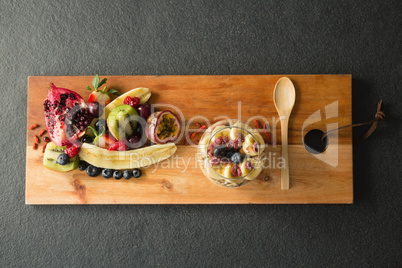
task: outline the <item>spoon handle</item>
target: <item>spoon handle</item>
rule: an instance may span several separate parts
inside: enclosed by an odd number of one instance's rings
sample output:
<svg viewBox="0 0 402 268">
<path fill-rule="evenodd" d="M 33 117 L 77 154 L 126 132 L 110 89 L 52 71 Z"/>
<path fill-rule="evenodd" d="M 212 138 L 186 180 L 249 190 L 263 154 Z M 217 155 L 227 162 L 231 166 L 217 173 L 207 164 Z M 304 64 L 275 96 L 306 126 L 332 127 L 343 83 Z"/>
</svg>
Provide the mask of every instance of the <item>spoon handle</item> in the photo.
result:
<svg viewBox="0 0 402 268">
<path fill-rule="evenodd" d="M 284 118 L 286 119 L 281 120 L 281 140 L 282 152 L 282 156 L 284 160 L 284 166 L 281 171 L 281 189 L 284 190 L 288 190 L 289 188 L 289 171 L 288 150 L 288 118 Z"/>
</svg>

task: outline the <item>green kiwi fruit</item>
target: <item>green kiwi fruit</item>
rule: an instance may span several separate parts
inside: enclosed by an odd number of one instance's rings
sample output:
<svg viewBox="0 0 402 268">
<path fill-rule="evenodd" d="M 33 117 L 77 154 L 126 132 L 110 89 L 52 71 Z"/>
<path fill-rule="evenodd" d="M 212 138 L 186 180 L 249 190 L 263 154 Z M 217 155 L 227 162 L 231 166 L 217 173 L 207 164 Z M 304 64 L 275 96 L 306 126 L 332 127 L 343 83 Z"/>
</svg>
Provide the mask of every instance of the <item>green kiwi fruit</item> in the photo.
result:
<svg viewBox="0 0 402 268">
<path fill-rule="evenodd" d="M 133 135 L 135 131 L 137 123 L 139 117 L 136 109 L 126 104 L 122 104 L 114 108 L 109 114 L 107 119 L 107 123 L 109 131 L 117 140 L 123 140 Z"/>
<path fill-rule="evenodd" d="M 57 163 L 57 159 L 60 154 L 64 153 L 66 146 L 60 147 L 56 145 L 52 142 L 49 142 L 46 146 L 43 159 L 43 165 L 48 168 L 54 170 L 64 172 L 73 170 L 77 168 L 79 163 L 79 159 L 78 155 L 69 159 L 69 163 L 65 165 L 61 165 Z"/>
</svg>

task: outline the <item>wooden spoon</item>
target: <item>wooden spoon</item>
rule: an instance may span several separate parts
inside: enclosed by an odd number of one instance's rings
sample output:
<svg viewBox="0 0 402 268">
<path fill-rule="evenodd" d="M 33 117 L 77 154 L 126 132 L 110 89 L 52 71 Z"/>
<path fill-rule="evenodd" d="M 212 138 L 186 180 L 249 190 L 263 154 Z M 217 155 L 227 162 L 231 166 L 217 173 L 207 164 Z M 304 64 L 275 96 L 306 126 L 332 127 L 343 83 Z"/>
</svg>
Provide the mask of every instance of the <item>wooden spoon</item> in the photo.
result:
<svg viewBox="0 0 402 268">
<path fill-rule="evenodd" d="M 285 165 L 281 171 L 281 190 L 289 190 L 289 173 L 288 150 L 288 126 L 289 118 L 295 102 L 295 89 L 293 84 L 291 80 L 287 77 L 283 77 L 278 80 L 275 86 L 273 96 L 274 103 L 277 111 L 279 115 L 281 123 L 281 136 L 282 152 L 282 156 L 284 159 Z"/>
</svg>

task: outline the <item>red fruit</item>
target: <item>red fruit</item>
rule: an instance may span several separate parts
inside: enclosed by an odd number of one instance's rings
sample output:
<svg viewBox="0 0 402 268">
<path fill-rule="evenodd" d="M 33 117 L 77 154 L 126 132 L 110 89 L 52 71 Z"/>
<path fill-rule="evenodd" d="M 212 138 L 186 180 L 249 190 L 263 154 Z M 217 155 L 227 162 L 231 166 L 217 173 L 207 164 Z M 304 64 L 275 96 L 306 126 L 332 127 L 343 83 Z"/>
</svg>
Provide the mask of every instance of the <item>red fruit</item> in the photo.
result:
<svg viewBox="0 0 402 268">
<path fill-rule="evenodd" d="M 127 146 L 126 145 L 123 141 L 117 141 L 113 143 L 108 150 L 111 151 L 115 150 L 116 151 L 123 151 L 127 150 Z"/>
<path fill-rule="evenodd" d="M 80 147 L 76 145 L 70 144 L 69 146 L 68 144 L 65 150 L 65 153 L 71 158 L 75 156 L 79 153 L 80 149 Z"/>
<path fill-rule="evenodd" d="M 156 112 L 149 116 L 145 130 L 145 134 L 150 141 L 156 143 L 163 144 L 177 140 L 181 132 L 181 124 L 179 120 L 175 114 L 168 110 L 164 110 L 166 111 Z"/>
<path fill-rule="evenodd" d="M 81 96 L 75 92 L 68 89 L 60 88 L 56 87 L 52 82 L 52 88 L 49 90 L 48 95 L 44 102 L 44 109 L 45 121 L 48 133 L 52 141 L 58 146 L 63 146 L 75 143 L 85 134 L 86 127 L 90 124 L 92 117 L 89 113 L 85 102 Z"/>
<path fill-rule="evenodd" d="M 107 91 L 107 86 L 105 85 L 103 89 L 99 89 L 99 86 L 100 87 L 106 83 L 107 79 L 108 78 L 103 78 L 101 82 L 100 79 L 98 75 L 96 75 L 93 80 L 92 83 L 93 89 L 92 89 L 88 86 L 85 88 L 93 92 L 89 95 L 88 103 L 94 102 L 98 102 L 104 107 L 108 104 L 110 103 L 110 98 L 109 94 L 119 95 L 118 91 L 114 89 L 108 89 Z"/>
<path fill-rule="evenodd" d="M 96 145 L 103 148 L 109 148 L 112 144 L 116 142 L 116 141 L 113 136 L 108 133 L 106 133 L 104 134 L 98 138 Z"/>
<path fill-rule="evenodd" d="M 133 98 L 129 96 L 127 96 L 124 101 L 124 104 L 130 105 L 131 107 L 135 108 L 139 105 L 140 101 L 141 100 L 137 97 L 133 97 Z"/>
<path fill-rule="evenodd" d="M 111 100 L 108 94 L 109 93 L 104 93 L 100 91 L 93 91 L 90 95 L 88 99 L 88 103 L 94 102 L 98 102 L 99 103 L 103 106 L 105 106 L 110 103 Z"/>
<path fill-rule="evenodd" d="M 140 116 L 146 120 L 148 119 L 148 118 L 151 114 L 152 107 L 151 106 L 149 103 L 145 103 L 141 105 L 139 105 L 137 109 Z"/>
</svg>

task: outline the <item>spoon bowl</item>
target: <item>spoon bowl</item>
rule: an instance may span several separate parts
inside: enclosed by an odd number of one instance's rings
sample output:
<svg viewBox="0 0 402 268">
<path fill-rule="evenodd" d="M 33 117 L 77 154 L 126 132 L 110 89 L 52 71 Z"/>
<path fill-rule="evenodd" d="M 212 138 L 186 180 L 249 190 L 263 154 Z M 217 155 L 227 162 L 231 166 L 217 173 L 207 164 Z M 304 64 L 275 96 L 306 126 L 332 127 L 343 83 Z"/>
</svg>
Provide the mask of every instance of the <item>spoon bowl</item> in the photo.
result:
<svg viewBox="0 0 402 268">
<path fill-rule="evenodd" d="M 289 172 L 288 149 L 288 126 L 289 118 L 293 108 L 295 101 L 296 95 L 294 86 L 291 80 L 287 77 L 283 77 L 278 80 L 275 86 L 273 96 L 274 103 L 280 119 L 281 123 L 281 138 L 282 152 L 282 156 L 285 162 L 282 170 L 281 171 L 281 189 L 285 190 L 289 189 Z"/>
</svg>

